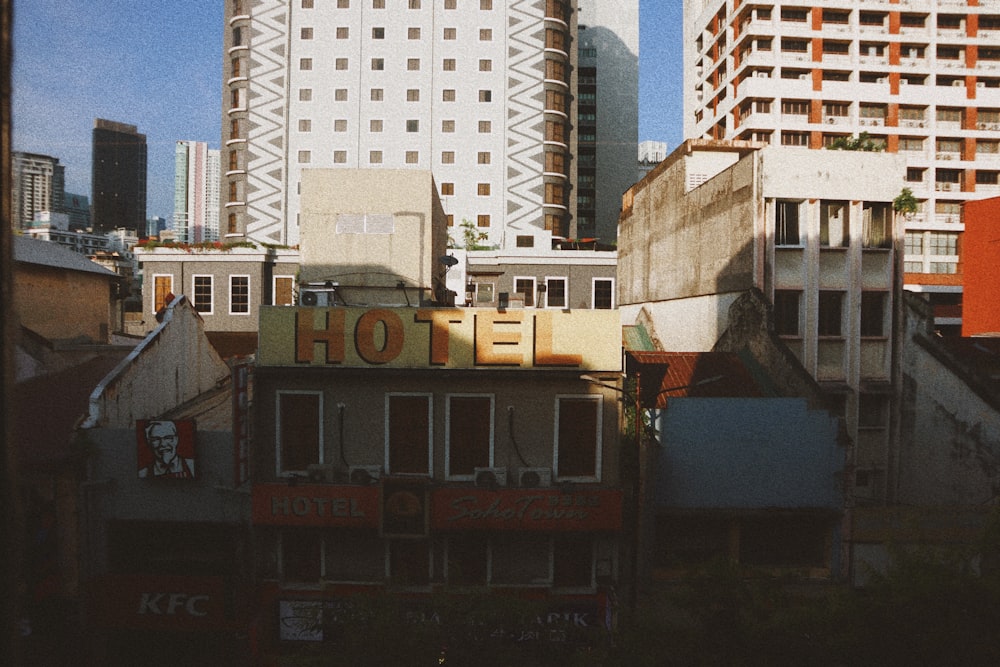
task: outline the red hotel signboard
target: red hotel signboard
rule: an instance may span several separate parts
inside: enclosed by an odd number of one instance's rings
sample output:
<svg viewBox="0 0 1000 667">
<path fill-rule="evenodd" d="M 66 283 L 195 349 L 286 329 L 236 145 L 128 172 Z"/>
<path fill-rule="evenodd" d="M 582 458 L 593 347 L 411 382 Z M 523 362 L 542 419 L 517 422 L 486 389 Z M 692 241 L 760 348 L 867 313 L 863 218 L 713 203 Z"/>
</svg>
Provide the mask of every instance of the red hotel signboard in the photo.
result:
<svg viewBox="0 0 1000 667">
<path fill-rule="evenodd" d="M 306 526 L 320 527 L 378 527 L 379 486 L 288 485 L 284 484 L 261 484 L 252 486 L 252 522 L 257 525 Z"/>
<path fill-rule="evenodd" d="M 434 491 L 431 495 L 431 527 L 436 530 L 466 530 L 470 529 L 536 531 L 616 531 L 622 528 L 622 492 L 615 490 L 580 490 L 565 494 L 557 489 L 505 489 L 493 491 L 478 489 L 447 488 Z"/>
</svg>

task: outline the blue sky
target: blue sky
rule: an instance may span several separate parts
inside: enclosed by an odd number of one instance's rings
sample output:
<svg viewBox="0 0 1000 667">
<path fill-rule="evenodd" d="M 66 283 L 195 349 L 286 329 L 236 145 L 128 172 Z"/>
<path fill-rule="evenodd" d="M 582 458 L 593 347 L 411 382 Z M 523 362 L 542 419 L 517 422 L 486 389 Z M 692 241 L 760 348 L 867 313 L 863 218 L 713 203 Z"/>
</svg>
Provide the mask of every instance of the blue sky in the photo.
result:
<svg viewBox="0 0 1000 667">
<path fill-rule="evenodd" d="M 133 0 L 15 0 L 13 84 L 13 149 L 56 156 L 66 167 L 66 191 L 90 196 L 91 133 L 95 117 L 133 124 L 148 137 L 147 214 L 169 218 L 173 213 L 174 143 L 178 140 L 198 140 L 218 148 L 222 98 L 221 64 L 223 0 L 162 0 L 144 3 Z M 681 141 L 681 0 L 640 0 L 640 108 L 639 139 L 667 141 L 671 149 Z"/>
</svg>

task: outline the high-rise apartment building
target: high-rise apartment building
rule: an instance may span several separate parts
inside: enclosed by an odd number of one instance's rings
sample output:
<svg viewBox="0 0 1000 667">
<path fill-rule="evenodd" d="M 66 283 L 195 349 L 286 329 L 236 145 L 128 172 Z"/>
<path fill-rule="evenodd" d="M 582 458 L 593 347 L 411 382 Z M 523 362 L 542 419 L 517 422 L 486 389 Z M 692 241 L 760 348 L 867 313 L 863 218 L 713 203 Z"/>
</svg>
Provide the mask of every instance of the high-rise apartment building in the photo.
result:
<svg viewBox="0 0 1000 667">
<path fill-rule="evenodd" d="M 147 149 L 145 135 L 137 132 L 137 126 L 96 118 L 92 136 L 92 222 L 95 230 L 107 231 L 124 227 L 140 234 L 146 229 L 146 211 Z"/>
<path fill-rule="evenodd" d="M 174 216 L 173 224 L 178 240 L 189 243 L 219 240 L 219 211 L 220 151 L 208 148 L 207 143 L 191 141 L 177 141 L 175 147 Z"/>
<path fill-rule="evenodd" d="M 907 221 L 904 263 L 906 288 L 930 293 L 932 303 L 944 305 L 960 300 L 959 252 L 963 202 L 1000 193 L 1000 4 L 996 0 L 933 2 L 926 0 L 899 2 L 794 0 L 786 2 L 743 3 L 736 0 L 685 0 L 684 79 L 685 137 L 693 138 L 746 139 L 817 149 L 836 146 L 866 134 L 874 146 L 906 156 L 906 183 L 918 200 L 918 209 Z M 937 317 L 937 325 L 957 324 L 956 320 Z"/>
<path fill-rule="evenodd" d="M 59 164 L 59 159 L 45 155 L 21 152 L 13 152 L 11 156 L 13 169 L 12 209 L 13 215 L 12 226 L 15 230 L 27 228 L 41 211 L 58 212 L 63 210 L 65 175 L 63 165 Z"/>
<path fill-rule="evenodd" d="M 463 221 L 486 235 L 486 244 L 511 249 L 551 249 L 551 236 L 574 236 L 577 201 L 577 74 L 577 1 L 509 2 L 493 0 L 226 0 L 224 49 L 222 223 L 225 236 L 243 236 L 274 243 L 298 244 L 301 172 L 314 168 L 407 168 L 431 170 L 456 241 L 461 241 Z M 632 8 L 632 33 L 622 48 L 637 53 L 637 9 Z M 631 95 L 628 107 L 607 114 L 637 115 L 637 95 Z M 626 165 L 634 161 L 634 136 Z"/>
</svg>

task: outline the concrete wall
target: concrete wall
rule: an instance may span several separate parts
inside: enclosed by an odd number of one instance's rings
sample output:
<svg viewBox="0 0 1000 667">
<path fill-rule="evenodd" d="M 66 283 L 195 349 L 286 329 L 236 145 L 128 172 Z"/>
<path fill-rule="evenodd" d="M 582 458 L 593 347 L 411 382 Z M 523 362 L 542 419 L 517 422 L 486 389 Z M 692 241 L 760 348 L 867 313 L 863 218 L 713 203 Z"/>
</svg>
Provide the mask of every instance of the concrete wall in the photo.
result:
<svg viewBox="0 0 1000 667">
<path fill-rule="evenodd" d="M 18 263 L 14 272 L 14 310 L 21 324 L 51 340 L 63 340 L 84 337 L 100 343 L 108 343 L 110 334 L 115 329 L 112 319 L 112 293 L 111 282 L 115 277 L 76 271 L 70 271 L 23 263 Z"/>
<path fill-rule="evenodd" d="M 912 505 L 978 505 L 994 503 L 1000 494 L 1000 409 L 995 398 L 976 391 L 926 331 L 928 314 L 922 314 L 910 304 L 906 314 L 906 343 L 902 357 L 903 385 L 903 409 L 897 466 L 896 503 Z"/>
<path fill-rule="evenodd" d="M 303 171 L 302 190 L 302 209 L 300 220 L 302 251 L 302 282 L 332 281 L 341 285 L 394 287 L 398 280 L 404 280 L 408 286 L 434 289 L 443 284 L 444 268 L 437 260 L 446 253 L 447 241 L 446 222 L 431 174 L 426 171 L 382 169 L 372 170 L 312 169 Z M 391 232 L 349 232 L 337 226 L 340 214 L 390 214 L 394 220 Z"/>
<path fill-rule="evenodd" d="M 230 377 L 230 370 L 204 335 L 203 322 L 186 299 L 179 298 L 167 307 L 163 322 L 143 340 L 125 360 L 101 382 L 91 395 L 89 415 L 82 428 L 108 427 L 133 428 L 136 420 L 155 418 L 213 388 Z"/>
</svg>

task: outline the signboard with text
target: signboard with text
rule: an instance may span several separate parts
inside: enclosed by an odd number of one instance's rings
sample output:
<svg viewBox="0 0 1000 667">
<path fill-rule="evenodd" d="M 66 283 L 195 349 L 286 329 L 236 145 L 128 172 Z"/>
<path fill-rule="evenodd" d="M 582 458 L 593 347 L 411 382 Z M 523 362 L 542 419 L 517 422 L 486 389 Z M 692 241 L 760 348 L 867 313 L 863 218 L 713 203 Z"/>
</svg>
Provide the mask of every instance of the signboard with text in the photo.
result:
<svg viewBox="0 0 1000 667">
<path fill-rule="evenodd" d="M 380 498 L 378 486 L 354 486 L 262 484 L 252 486 L 252 521 L 257 525 L 348 527 L 376 527 L 378 523 Z"/>
<path fill-rule="evenodd" d="M 492 491 L 479 489 L 446 488 L 436 490 L 431 497 L 431 523 L 434 530 L 507 530 L 530 531 L 616 531 L 622 528 L 622 492 L 615 490 L 580 490 L 565 494 L 557 489 L 505 489 Z"/>
<path fill-rule="evenodd" d="M 233 597 L 227 593 L 225 580 L 220 577 L 203 577 L 136 575 L 109 575 L 91 582 L 89 614 L 97 627 L 163 630 L 196 631 L 217 630 L 230 626 L 238 620 L 232 617 L 236 610 L 230 609 L 227 614 L 226 600 Z"/>
<path fill-rule="evenodd" d="M 263 307 L 260 313 L 258 366 L 319 366 L 348 367 L 591 370 L 614 371 L 621 369 L 621 326 L 618 312 L 611 310 L 586 310 L 570 311 L 525 309 L 447 308 Z"/>
</svg>

